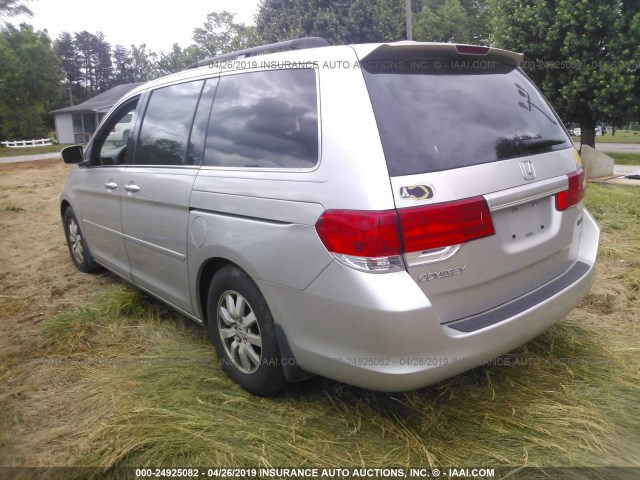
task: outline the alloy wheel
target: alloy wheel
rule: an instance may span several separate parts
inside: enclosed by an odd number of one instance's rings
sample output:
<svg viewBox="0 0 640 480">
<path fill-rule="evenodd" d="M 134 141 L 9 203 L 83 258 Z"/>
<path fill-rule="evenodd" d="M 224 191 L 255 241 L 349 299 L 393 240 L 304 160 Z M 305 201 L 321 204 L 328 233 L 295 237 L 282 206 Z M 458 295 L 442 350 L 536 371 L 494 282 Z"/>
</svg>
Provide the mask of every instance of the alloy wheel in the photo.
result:
<svg viewBox="0 0 640 480">
<path fill-rule="evenodd" d="M 219 334 L 228 357 L 237 369 L 246 374 L 253 374 L 259 369 L 262 359 L 262 339 L 256 316 L 252 307 L 242 295 L 236 291 L 228 290 L 220 297 L 217 310 L 217 325 Z"/>
<path fill-rule="evenodd" d="M 82 243 L 82 236 L 79 227 L 74 218 L 70 218 L 68 224 L 68 229 L 69 241 L 71 248 L 72 253 L 76 261 L 80 264 L 82 264 L 84 260 L 84 251 Z"/>
</svg>

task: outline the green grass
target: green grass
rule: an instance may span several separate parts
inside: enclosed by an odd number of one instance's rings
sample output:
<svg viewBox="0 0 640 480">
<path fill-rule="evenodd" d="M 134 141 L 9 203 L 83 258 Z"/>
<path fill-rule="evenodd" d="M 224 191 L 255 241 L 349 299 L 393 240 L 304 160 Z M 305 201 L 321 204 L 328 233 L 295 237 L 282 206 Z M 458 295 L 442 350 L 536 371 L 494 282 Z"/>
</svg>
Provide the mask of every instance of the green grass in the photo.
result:
<svg viewBox="0 0 640 480">
<path fill-rule="evenodd" d="M 615 164 L 620 165 L 627 165 L 640 166 L 640 153 L 628 152 L 606 152 L 606 156 L 607 155 L 614 159 Z"/>
<path fill-rule="evenodd" d="M 614 136 L 609 130 L 603 135 L 596 137 L 596 143 L 640 143 L 640 132 L 629 131 L 621 130 L 617 130 Z M 575 136 L 571 136 L 572 140 L 579 143 L 581 139 Z"/>
<path fill-rule="evenodd" d="M 59 145 L 41 146 L 34 147 L 14 148 L 0 147 L 0 157 L 7 157 L 29 155 L 41 154 L 46 153 L 56 153 L 61 151 L 65 147 L 69 145 L 64 144 Z"/>
<path fill-rule="evenodd" d="M 623 130 L 617 130 L 614 136 L 609 130 L 604 134 L 596 138 L 596 143 L 640 143 L 640 132 L 636 132 Z"/>
<path fill-rule="evenodd" d="M 615 271 L 621 270 L 625 275 L 613 277 L 617 280 L 616 284 L 621 281 L 630 285 L 640 278 L 640 224 L 637 220 L 640 216 L 640 189 L 634 186 L 620 187 L 590 183 L 587 189 L 586 204 L 591 213 L 595 216 L 602 230 L 602 236 L 600 244 L 600 258 L 617 262 L 616 267 L 625 267 L 624 269 L 616 268 Z M 631 293 L 639 295 L 637 288 L 631 288 Z M 610 285 L 612 291 L 615 284 Z"/>
</svg>

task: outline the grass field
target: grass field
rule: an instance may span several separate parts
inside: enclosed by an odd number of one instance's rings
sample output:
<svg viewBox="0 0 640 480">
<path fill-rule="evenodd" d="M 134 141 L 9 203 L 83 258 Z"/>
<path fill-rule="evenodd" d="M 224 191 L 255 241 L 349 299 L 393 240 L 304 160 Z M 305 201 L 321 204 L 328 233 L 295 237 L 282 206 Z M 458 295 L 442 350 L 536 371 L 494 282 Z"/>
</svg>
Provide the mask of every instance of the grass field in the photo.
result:
<svg viewBox="0 0 640 480">
<path fill-rule="evenodd" d="M 620 130 L 617 130 L 614 136 L 609 131 L 603 135 L 596 137 L 596 143 L 640 143 L 640 132 Z M 572 136 L 572 141 L 580 143 L 580 137 Z"/>
<path fill-rule="evenodd" d="M 58 196 L 68 168 L 59 161 L 0 166 L 0 285 L 0 466 L 178 466 L 326 467 L 481 466 L 640 466 L 640 222 L 640 188 L 590 185 L 585 201 L 603 227 L 598 279 L 591 293 L 572 314 L 540 337 L 491 364 L 415 392 L 400 394 L 373 393 L 317 377 L 297 386 L 275 400 L 252 397 L 227 379 L 217 362 L 205 331 L 108 274 L 86 275 L 77 272 L 68 257 L 58 212 Z M 118 478 L 115 469 L 103 477 Z M 87 472 L 79 471 L 74 478 L 84 478 Z"/>
<path fill-rule="evenodd" d="M 620 165 L 631 165 L 640 166 L 640 153 L 626 152 L 606 152 L 607 155 L 614 159 L 615 164 Z"/>
<path fill-rule="evenodd" d="M 61 145 L 39 146 L 35 147 L 13 148 L 8 148 L 6 147 L 0 148 L 0 157 L 7 157 L 27 155 L 31 155 L 47 153 L 58 153 L 65 147 L 69 145 L 63 144 Z"/>
<path fill-rule="evenodd" d="M 596 138 L 596 142 L 605 143 L 640 143 L 640 132 L 634 131 L 617 130 L 614 136 L 609 130 L 604 134 Z"/>
</svg>

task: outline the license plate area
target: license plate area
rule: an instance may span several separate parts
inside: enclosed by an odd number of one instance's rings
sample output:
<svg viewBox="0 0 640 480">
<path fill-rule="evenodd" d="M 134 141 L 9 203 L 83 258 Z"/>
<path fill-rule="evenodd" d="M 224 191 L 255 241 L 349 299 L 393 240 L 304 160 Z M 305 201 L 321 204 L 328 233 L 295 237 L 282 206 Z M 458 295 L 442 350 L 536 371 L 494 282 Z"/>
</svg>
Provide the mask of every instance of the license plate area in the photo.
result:
<svg viewBox="0 0 640 480">
<path fill-rule="evenodd" d="M 535 237 L 546 236 L 550 231 L 552 216 L 552 197 L 547 197 L 530 201 L 514 206 L 508 207 L 493 213 L 494 225 L 502 241 L 507 244 L 527 241 Z"/>
</svg>

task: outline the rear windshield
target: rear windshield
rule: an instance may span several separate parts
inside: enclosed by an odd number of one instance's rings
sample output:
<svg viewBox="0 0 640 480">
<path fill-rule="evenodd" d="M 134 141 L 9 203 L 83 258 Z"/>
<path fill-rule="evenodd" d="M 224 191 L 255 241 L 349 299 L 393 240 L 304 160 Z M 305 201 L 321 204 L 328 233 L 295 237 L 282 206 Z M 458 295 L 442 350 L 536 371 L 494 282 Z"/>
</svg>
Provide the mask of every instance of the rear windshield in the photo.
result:
<svg viewBox="0 0 640 480">
<path fill-rule="evenodd" d="M 363 71 L 378 125 L 390 175 L 398 176 L 446 170 L 536 154 L 570 147 L 571 143 L 559 120 L 537 89 L 518 68 L 492 62 L 453 61 L 446 62 L 423 62 L 419 64 L 394 61 L 386 62 L 363 62 Z"/>
</svg>

